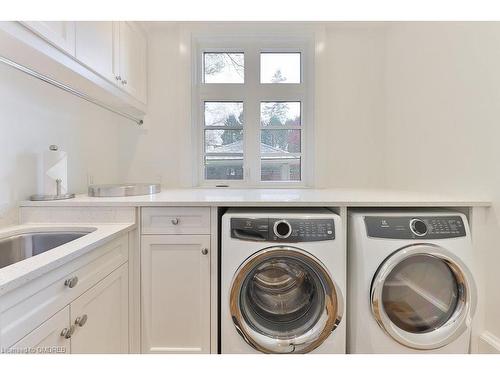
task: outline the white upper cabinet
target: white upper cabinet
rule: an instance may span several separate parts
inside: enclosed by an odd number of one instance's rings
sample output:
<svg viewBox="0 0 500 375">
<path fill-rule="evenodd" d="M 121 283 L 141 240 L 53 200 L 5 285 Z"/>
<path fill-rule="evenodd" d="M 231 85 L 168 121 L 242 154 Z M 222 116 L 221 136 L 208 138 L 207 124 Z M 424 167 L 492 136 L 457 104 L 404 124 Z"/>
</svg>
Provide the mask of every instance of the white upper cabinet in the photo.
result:
<svg viewBox="0 0 500 375">
<path fill-rule="evenodd" d="M 118 23 L 109 21 L 79 21 L 75 23 L 75 57 L 81 62 L 105 78 L 113 82 L 117 80 L 119 67 L 118 64 Z"/>
<path fill-rule="evenodd" d="M 36 49 L 49 56 L 56 65 L 55 69 L 42 62 L 36 63 L 39 59 L 30 56 L 30 53 L 24 54 L 26 61 L 19 59 L 19 51 L 14 49 L 15 61 L 24 65 L 27 60 L 27 65 L 57 80 L 59 73 L 63 78 L 63 83 L 71 87 L 82 87 L 81 78 L 85 79 L 97 84 L 112 94 L 113 105 L 123 106 L 120 100 L 127 102 L 130 98 L 133 107 L 144 113 L 147 96 L 147 37 L 140 25 L 135 22 L 93 21 L 35 21 L 31 22 L 19 22 L 29 30 L 30 35 L 36 34 L 38 41 L 34 41 L 19 33 L 7 24 L 4 28 L 32 47 L 34 53 Z M 68 76 L 61 73 L 58 64 L 69 67 L 80 76 L 72 82 L 67 82 Z M 38 38 L 42 38 L 45 42 L 41 46 Z M 56 49 L 58 53 L 54 53 L 52 46 Z M 131 96 L 124 100 L 123 96 Z M 72 57 L 68 60 L 65 55 Z M 4 52 L 0 46 L 0 52 Z M 116 88 L 120 89 L 118 94 Z"/>
<path fill-rule="evenodd" d="M 55 46 L 63 50 L 73 56 L 75 55 L 75 21 L 31 21 L 29 22 L 21 22 L 26 26 L 40 36 Z"/>
<path fill-rule="evenodd" d="M 137 25 L 132 22 L 76 22 L 76 58 L 99 74 L 106 78 L 141 102 L 146 104 L 147 78 L 147 41 L 146 37 Z"/>
<path fill-rule="evenodd" d="M 132 22 L 119 22 L 119 62 L 121 83 L 126 91 L 143 103 L 146 103 L 147 97 L 147 40 L 141 29 Z"/>
</svg>

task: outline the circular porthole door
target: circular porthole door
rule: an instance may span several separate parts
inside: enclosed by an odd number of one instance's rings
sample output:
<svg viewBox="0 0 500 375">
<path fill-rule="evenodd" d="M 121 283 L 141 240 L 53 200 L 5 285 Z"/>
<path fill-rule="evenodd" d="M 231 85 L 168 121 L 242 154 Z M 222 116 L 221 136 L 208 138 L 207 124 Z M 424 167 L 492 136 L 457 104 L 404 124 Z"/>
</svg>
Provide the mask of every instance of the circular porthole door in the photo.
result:
<svg viewBox="0 0 500 375">
<path fill-rule="evenodd" d="M 343 297 L 329 273 L 322 263 L 312 255 L 300 249 L 292 247 L 279 246 L 264 249 L 250 256 L 239 268 L 234 276 L 230 291 L 230 309 L 233 322 L 238 332 L 248 344 L 257 350 L 266 353 L 307 353 L 318 347 L 340 323 L 343 310 Z"/>
<path fill-rule="evenodd" d="M 395 340 L 408 347 L 422 350 L 439 348 L 451 342 L 465 331 L 470 324 L 476 305 L 476 289 L 470 273 L 466 266 L 450 252 L 438 246 L 424 244 L 408 246 L 392 254 L 382 263 L 372 282 L 371 295 L 372 312 L 379 325 Z"/>
</svg>

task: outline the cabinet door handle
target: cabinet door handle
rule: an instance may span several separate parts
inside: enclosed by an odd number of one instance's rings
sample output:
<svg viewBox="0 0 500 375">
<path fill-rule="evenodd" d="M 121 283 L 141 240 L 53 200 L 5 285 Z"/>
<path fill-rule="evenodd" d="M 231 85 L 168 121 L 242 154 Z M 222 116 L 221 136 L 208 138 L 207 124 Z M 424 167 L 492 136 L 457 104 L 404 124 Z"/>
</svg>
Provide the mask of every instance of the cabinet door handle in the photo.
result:
<svg viewBox="0 0 500 375">
<path fill-rule="evenodd" d="M 70 339 L 74 333 L 75 329 L 75 327 L 74 325 L 70 325 L 72 326 L 68 329 L 69 328 L 65 328 L 61 331 L 60 336 L 61 336 L 67 339 Z"/>
<path fill-rule="evenodd" d="M 122 84 L 125 85 L 127 85 L 127 80 L 122 80 Z"/>
<path fill-rule="evenodd" d="M 88 318 L 87 314 L 83 314 L 83 315 L 76 318 L 75 321 L 75 325 L 79 325 L 77 326 L 82 327 L 86 324 Z"/>
<path fill-rule="evenodd" d="M 75 276 L 75 277 L 70 278 L 66 280 L 65 281 L 64 285 L 69 287 L 70 288 L 74 288 L 78 283 L 78 277 Z"/>
<path fill-rule="evenodd" d="M 180 220 L 178 219 L 180 218 L 174 218 L 176 219 L 172 219 L 171 222 L 173 225 L 178 225 Z"/>
<path fill-rule="evenodd" d="M 114 78 L 118 81 L 121 81 L 122 77 L 121 79 L 121 76 L 117 75 L 119 76 L 117 76 Z"/>
<path fill-rule="evenodd" d="M 201 251 L 201 252 L 203 255 L 207 255 L 208 253 L 208 248 L 203 248 Z"/>
</svg>

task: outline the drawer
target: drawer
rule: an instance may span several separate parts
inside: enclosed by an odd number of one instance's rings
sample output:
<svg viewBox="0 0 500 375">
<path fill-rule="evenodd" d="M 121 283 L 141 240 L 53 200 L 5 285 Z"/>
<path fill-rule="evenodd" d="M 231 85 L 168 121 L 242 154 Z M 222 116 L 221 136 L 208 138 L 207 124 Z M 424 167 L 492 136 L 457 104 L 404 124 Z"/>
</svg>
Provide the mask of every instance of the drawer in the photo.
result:
<svg viewBox="0 0 500 375">
<path fill-rule="evenodd" d="M 210 207 L 147 207 L 142 209 L 141 226 L 142 224 L 142 234 L 210 234 Z"/>
<path fill-rule="evenodd" d="M 36 279 L 1 297 L 0 314 L 0 347 L 9 347 L 37 327 L 51 316 L 56 313 L 128 260 L 128 234 L 108 243 L 83 256 L 68 263 Z M 65 284 L 66 280 L 78 277 L 78 282 L 71 288 Z"/>
</svg>

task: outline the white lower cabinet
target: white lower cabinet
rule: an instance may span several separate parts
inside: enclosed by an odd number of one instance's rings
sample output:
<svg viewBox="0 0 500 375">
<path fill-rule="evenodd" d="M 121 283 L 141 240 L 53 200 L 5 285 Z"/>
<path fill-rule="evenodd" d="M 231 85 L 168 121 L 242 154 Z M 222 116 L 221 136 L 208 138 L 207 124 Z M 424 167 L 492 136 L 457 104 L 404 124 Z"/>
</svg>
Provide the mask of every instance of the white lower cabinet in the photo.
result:
<svg viewBox="0 0 500 375">
<path fill-rule="evenodd" d="M 14 345 L 10 351 L 14 353 L 41 354 L 56 353 L 88 354 L 129 353 L 128 290 L 128 264 L 124 264 L 75 300 L 46 321 Z"/>
<path fill-rule="evenodd" d="M 128 292 L 128 265 L 124 264 L 100 282 L 71 303 L 71 322 L 76 327 L 71 337 L 71 353 L 83 354 L 88 353 L 129 353 Z"/>
<path fill-rule="evenodd" d="M 70 340 L 66 339 L 62 333 L 70 328 L 70 307 L 68 306 L 58 312 L 25 337 L 15 344 L 9 352 L 13 353 L 42 354 L 67 354 L 71 352 Z"/>
<path fill-rule="evenodd" d="M 125 234 L 60 267 L 16 288 L 0 297 L 0 352 L 30 353 L 130 353 L 129 288 L 129 234 Z"/>
<path fill-rule="evenodd" d="M 142 353 L 210 353 L 210 235 L 143 235 L 141 240 L 142 298 Z"/>
</svg>

